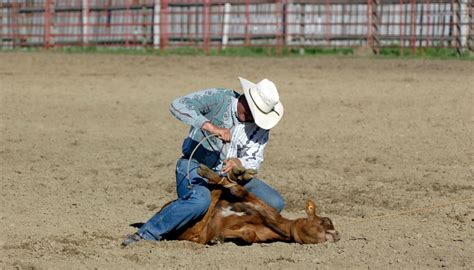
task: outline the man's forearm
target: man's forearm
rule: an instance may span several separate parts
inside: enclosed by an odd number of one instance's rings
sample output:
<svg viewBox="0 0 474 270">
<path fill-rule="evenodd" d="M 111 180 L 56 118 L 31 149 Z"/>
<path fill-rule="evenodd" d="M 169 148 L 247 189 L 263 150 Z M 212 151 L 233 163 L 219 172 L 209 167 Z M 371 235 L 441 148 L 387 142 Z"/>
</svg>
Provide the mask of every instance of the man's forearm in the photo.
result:
<svg viewBox="0 0 474 270">
<path fill-rule="evenodd" d="M 212 134 L 214 134 L 215 129 L 216 127 L 209 121 L 205 121 L 201 128 L 201 129 L 208 132 Z"/>
<path fill-rule="evenodd" d="M 231 138 L 231 134 L 229 129 L 225 128 L 220 128 L 214 125 L 209 121 L 206 121 L 202 126 L 201 128 L 211 134 L 215 135 L 219 138 L 225 142 L 230 142 Z"/>
</svg>

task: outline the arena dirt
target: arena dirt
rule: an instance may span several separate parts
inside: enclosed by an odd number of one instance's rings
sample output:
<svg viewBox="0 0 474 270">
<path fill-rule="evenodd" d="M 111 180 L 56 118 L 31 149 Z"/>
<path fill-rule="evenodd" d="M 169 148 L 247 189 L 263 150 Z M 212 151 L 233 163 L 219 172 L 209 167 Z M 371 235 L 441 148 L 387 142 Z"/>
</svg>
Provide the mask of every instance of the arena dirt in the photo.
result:
<svg viewBox="0 0 474 270">
<path fill-rule="evenodd" d="M 308 57 L 304 58 L 246 58 L 181 56 L 71 55 L 59 53 L 1 53 L 0 58 L 1 130 L 0 229 L 0 268 L 50 269 L 93 268 L 237 269 L 430 268 L 446 267 L 473 269 L 474 202 L 461 203 L 442 208 L 356 224 L 349 222 L 411 209 L 446 203 L 473 197 L 474 62 L 467 61 Z M 127 224 L 146 221 L 163 204 L 175 198 L 174 167 L 188 128 L 170 115 L 168 108 L 171 101 L 178 96 L 207 87 L 225 87 L 239 90 L 237 75 L 256 81 L 266 77 L 276 81 L 285 109 L 284 119 L 272 132 L 260 177 L 279 190 L 286 201 L 284 215 L 292 218 L 304 216 L 303 205 L 308 198 L 315 200 L 319 212 L 332 218 L 342 237 L 341 242 L 310 245 L 279 243 L 240 246 L 230 243 L 207 246 L 178 241 L 142 242 L 125 249 L 118 247 L 124 236 L 135 231 Z"/>
</svg>

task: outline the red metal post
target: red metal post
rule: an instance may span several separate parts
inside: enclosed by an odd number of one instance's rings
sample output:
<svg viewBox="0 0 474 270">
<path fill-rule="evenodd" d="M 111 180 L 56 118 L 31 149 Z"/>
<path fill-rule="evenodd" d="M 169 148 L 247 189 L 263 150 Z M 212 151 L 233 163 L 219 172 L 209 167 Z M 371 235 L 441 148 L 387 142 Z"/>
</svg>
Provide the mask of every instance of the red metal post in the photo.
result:
<svg viewBox="0 0 474 270">
<path fill-rule="evenodd" d="M 246 0 L 245 3 L 245 14 L 246 18 L 245 33 L 245 44 L 247 47 L 250 46 L 250 10 L 250 0 Z"/>
<path fill-rule="evenodd" d="M 192 19 L 195 17 L 197 17 L 194 10 L 192 12 L 190 8 L 188 8 L 187 15 L 188 15 L 187 20 L 187 25 L 188 23 L 187 30 L 187 34 L 189 42 L 188 44 L 191 48 L 195 44 L 197 35 L 197 29 L 194 34 L 195 35 L 191 34 L 191 27 L 194 26 L 196 26 L 192 23 Z M 191 2 L 191 0 L 188 1 Z"/>
<path fill-rule="evenodd" d="M 111 39 L 113 38 L 111 26 L 112 19 L 111 6 L 111 0 L 106 0 L 102 7 L 104 8 L 103 12 L 105 13 L 106 18 L 107 18 L 105 23 L 103 24 L 106 30 L 107 31 L 104 31 L 103 37 L 106 37 L 107 39 Z M 95 25 L 100 25 L 100 19 L 101 13 L 95 15 L 97 19 Z"/>
<path fill-rule="evenodd" d="M 373 45 L 373 41 L 372 22 L 372 0 L 368 0 L 367 3 L 367 46 L 372 49 Z"/>
<path fill-rule="evenodd" d="M 52 0 L 46 0 L 44 4 L 45 4 L 44 10 L 44 30 L 43 47 L 47 49 L 48 48 L 50 47 L 51 35 L 51 9 Z"/>
<path fill-rule="evenodd" d="M 162 0 L 161 2 L 160 17 L 160 49 L 162 50 L 166 49 L 168 41 L 168 0 Z"/>
<path fill-rule="evenodd" d="M 456 39 L 457 41 L 456 23 L 456 7 L 455 0 L 452 0 L 451 3 L 451 18 L 452 18 L 450 26 L 451 32 L 451 46 L 458 48 L 457 44 Z"/>
<path fill-rule="evenodd" d="M 331 13 L 330 14 L 331 9 L 330 0 L 326 0 L 326 44 L 329 48 L 330 44 L 331 30 L 331 23 L 330 19 Z"/>
<path fill-rule="evenodd" d="M 204 12 L 203 17 L 203 37 L 205 53 L 207 54 L 209 53 L 210 39 L 210 0 L 204 0 L 204 4 L 203 11 Z"/>
<path fill-rule="evenodd" d="M 126 0 L 125 2 L 125 6 L 126 8 L 124 16 L 125 18 L 124 28 L 123 28 L 125 31 L 125 47 L 129 48 L 130 33 L 132 26 L 132 20 L 130 6 L 130 0 Z M 131 22 L 128 22 L 129 21 Z"/>
<path fill-rule="evenodd" d="M 380 29 L 380 25 L 382 21 L 383 11 L 378 12 L 380 11 L 379 7 L 381 7 L 380 2 L 380 0 L 371 0 L 371 18 L 372 22 L 371 29 L 371 40 L 372 44 L 371 48 L 374 53 L 378 55 L 380 52 L 380 46 L 379 37 Z"/>
<path fill-rule="evenodd" d="M 442 0 L 440 0 L 440 5 L 444 6 L 443 7 L 443 11 L 440 13 L 442 14 L 441 27 L 442 31 L 441 32 L 440 43 L 441 47 L 444 47 L 445 43 L 445 28 L 446 24 L 445 19 L 446 10 L 446 6 Z"/>
<path fill-rule="evenodd" d="M 11 24 L 11 28 L 12 44 L 13 48 L 16 47 L 16 43 L 17 35 L 16 37 L 17 27 L 17 3 L 15 2 L 13 2 L 10 10 L 11 14 L 11 19 L 12 17 Z"/>
</svg>

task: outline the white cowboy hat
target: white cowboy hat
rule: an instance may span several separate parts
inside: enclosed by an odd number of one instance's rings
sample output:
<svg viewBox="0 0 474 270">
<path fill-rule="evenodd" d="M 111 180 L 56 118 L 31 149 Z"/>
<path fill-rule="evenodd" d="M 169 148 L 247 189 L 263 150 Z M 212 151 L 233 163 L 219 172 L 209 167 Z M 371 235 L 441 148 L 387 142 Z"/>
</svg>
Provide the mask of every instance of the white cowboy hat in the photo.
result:
<svg viewBox="0 0 474 270">
<path fill-rule="evenodd" d="M 283 106 L 279 99 L 279 95 L 276 87 L 274 83 L 268 79 L 264 79 L 256 84 L 253 83 L 243 78 L 239 77 L 241 85 L 252 115 L 257 126 L 264 129 L 268 130 L 274 127 L 280 120 L 284 112 Z"/>
</svg>

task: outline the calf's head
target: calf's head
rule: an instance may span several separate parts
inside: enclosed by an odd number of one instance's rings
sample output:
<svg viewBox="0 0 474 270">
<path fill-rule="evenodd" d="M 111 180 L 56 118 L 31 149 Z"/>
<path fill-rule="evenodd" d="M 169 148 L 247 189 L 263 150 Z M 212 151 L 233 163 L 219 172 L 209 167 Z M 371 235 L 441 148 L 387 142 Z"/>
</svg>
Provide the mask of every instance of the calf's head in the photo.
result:
<svg viewBox="0 0 474 270">
<path fill-rule="evenodd" d="M 302 218 L 295 220 L 291 226 L 291 237 L 297 242 L 301 244 L 312 244 L 321 243 L 331 239 L 335 243 L 340 240 L 339 232 L 336 231 L 332 222 L 329 218 L 325 217 L 321 217 L 316 214 L 316 207 L 313 201 L 309 200 L 308 199 L 305 210 L 308 216 L 307 218 Z"/>
</svg>

